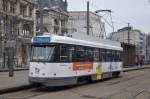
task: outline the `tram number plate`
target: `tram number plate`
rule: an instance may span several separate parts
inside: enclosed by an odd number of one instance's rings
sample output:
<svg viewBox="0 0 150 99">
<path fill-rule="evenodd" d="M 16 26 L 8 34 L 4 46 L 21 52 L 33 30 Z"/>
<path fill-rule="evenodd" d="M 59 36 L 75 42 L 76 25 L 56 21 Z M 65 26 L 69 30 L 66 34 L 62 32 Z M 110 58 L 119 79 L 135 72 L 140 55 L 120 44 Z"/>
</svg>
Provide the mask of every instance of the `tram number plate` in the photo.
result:
<svg viewBox="0 0 150 99">
<path fill-rule="evenodd" d="M 39 74 L 40 69 L 36 68 L 35 69 L 35 73 L 38 74 Z"/>
</svg>

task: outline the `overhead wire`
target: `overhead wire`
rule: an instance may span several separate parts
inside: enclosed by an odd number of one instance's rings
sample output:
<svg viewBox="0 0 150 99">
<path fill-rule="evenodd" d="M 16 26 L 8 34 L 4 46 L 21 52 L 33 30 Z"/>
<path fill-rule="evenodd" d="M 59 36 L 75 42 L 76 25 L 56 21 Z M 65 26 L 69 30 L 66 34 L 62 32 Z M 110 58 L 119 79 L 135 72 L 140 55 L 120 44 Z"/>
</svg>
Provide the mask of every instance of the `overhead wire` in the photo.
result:
<svg viewBox="0 0 150 99">
<path fill-rule="evenodd" d="M 125 21 L 125 19 L 124 18 L 120 18 L 120 15 L 119 17 L 115 15 L 117 14 L 115 13 L 116 14 L 112 13 L 112 10 L 110 14 L 110 12 L 105 12 L 99 13 L 99 14 L 104 22 L 111 28 L 112 28 L 114 33 L 115 29 L 115 25 L 120 24 L 127 24 L 130 22 Z M 101 8 L 95 4 L 90 0 L 82 0 L 85 2 L 90 1 L 90 9 L 95 12 L 97 10 L 105 10 Z M 104 32 L 106 33 L 106 29 L 104 29 L 105 31 Z M 108 18 L 109 16 L 109 20 Z"/>
<path fill-rule="evenodd" d="M 120 18 L 120 15 L 119 17 L 115 15 L 113 14 L 115 13 L 111 13 L 110 19 L 112 16 L 112 18 L 111 22 L 115 24 L 115 20 L 114 22 L 113 19 L 118 19 L 116 20 L 120 21 L 120 23 L 124 24 L 128 24 L 130 22 L 125 21 L 124 18 Z M 103 9 L 99 7 L 92 2 L 89 3 L 97 9 L 102 10 L 103 10 Z M 104 11 L 105 14 L 101 17 L 105 20 L 108 20 L 104 18 L 105 15 L 109 13 L 105 12 Z M 100 13 L 100 15 L 101 15 L 101 14 Z M 108 22 L 107 23 L 108 25 Z M 110 25 L 110 24 L 109 23 L 109 25 Z M 111 25 L 111 27 L 112 27 L 112 26 Z"/>
</svg>

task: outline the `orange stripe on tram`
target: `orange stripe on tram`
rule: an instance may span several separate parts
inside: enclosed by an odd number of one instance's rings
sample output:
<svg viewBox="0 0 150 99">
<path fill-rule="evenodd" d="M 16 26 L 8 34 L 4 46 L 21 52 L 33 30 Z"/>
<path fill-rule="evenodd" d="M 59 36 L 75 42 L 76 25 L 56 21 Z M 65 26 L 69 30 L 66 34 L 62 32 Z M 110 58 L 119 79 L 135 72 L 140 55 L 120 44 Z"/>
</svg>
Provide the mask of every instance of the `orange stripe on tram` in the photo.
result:
<svg viewBox="0 0 150 99">
<path fill-rule="evenodd" d="M 76 62 L 78 63 L 74 63 L 73 66 L 73 71 L 84 70 L 93 70 L 93 63 L 91 62 Z"/>
</svg>

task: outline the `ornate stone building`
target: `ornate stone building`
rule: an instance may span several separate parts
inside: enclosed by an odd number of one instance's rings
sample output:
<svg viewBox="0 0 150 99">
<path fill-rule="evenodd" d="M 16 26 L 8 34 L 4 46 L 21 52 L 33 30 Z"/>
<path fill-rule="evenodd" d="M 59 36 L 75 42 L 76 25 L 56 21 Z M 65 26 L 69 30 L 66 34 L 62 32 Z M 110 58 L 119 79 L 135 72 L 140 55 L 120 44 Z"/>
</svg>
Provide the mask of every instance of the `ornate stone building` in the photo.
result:
<svg viewBox="0 0 150 99">
<path fill-rule="evenodd" d="M 0 70 L 1 68 L 3 69 L 8 68 L 8 64 L 7 60 L 11 53 L 12 56 L 13 54 L 13 59 L 12 59 L 14 64 L 13 65 L 17 67 L 24 66 L 25 66 L 28 64 L 29 46 L 26 44 L 30 42 L 34 32 L 34 11 L 34 0 L 0 0 Z"/>
<path fill-rule="evenodd" d="M 148 33 L 146 37 L 146 61 L 149 65 L 150 63 L 150 33 Z"/>
<path fill-rule="evenodd" d="M 42 0 L 42 2 L 39 1 L 41 0 L 36 0 L 37 2 L 36 18 L 37 20 L 36 22 L 37 26 L 36 24 L 37 28 L 37 31 L 40 31 L 40 25 L 41 27 L 40 21 L 41 23 L 40 14 L 40 7 L 42 4 L 43 12 L 43 24 L 44 32 L 48 32 L 54 34 L 66 34 L 68 32 L 67 27 L 68 20 L 69 16 L 67 10 L 67 5 L 68 5 L 66 0 L 65 1 L 61 0 Z"/>
</svg>

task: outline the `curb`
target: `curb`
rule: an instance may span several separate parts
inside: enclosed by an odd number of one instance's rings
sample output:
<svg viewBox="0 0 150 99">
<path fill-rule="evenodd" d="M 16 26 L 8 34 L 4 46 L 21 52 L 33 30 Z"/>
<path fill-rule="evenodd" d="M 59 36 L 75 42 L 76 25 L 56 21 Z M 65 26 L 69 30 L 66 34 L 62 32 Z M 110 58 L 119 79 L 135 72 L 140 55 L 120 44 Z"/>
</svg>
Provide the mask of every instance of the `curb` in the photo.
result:
<svg viewBox="0 0 150 99">
<path fill-rule="evenodd" d="M 145 69 L 150 68 L 150 66 L 145 67 L 135 68 L 130 69 L 132 68 L 126 69 L 124 69 L 123 72 L 127 72 L 137 70 Z"/>
<path fill-rule="evenodd" d="M 14 69 L 14 71 L 25 71 L 30 69 Z M 8 68 L 7 70 L 0 70 L 0 72 L 9 72 Z"/>
<path fill-rule="evenodd" d="M 10 88 L 4 89 L 0 89 L 0 95 L 7 93 L 16 92 L 18 91 L 27 89 L 35 87 L 32 85 L 23 85 L 21 86 Z M 148 67 L 134 68 L 130 69 L 132 68 L 126 69 L 124 69 L 123 72 L 128 72 L 137 70 L 150 68 L 150 66 Z M 29 69 L 18 69 L 14 71 L 20 71 L 27 70 Z M 5 72 L 8 71 L 7 69 Z M 4 72 L 3 70 L 2 72 Z M 0 72 L 1 72 L 1 71 L 0 70 Z"/>
<path fill-rule="evenodd" d="M 34 87 L 31 85 L 24 85 L 20 86 L 11 88 L 1 89 L 0 91 L 0 95 L 7 93 L 17 92 L 18 91 L 27 89 L 32 88 Z"/>
</svg>

